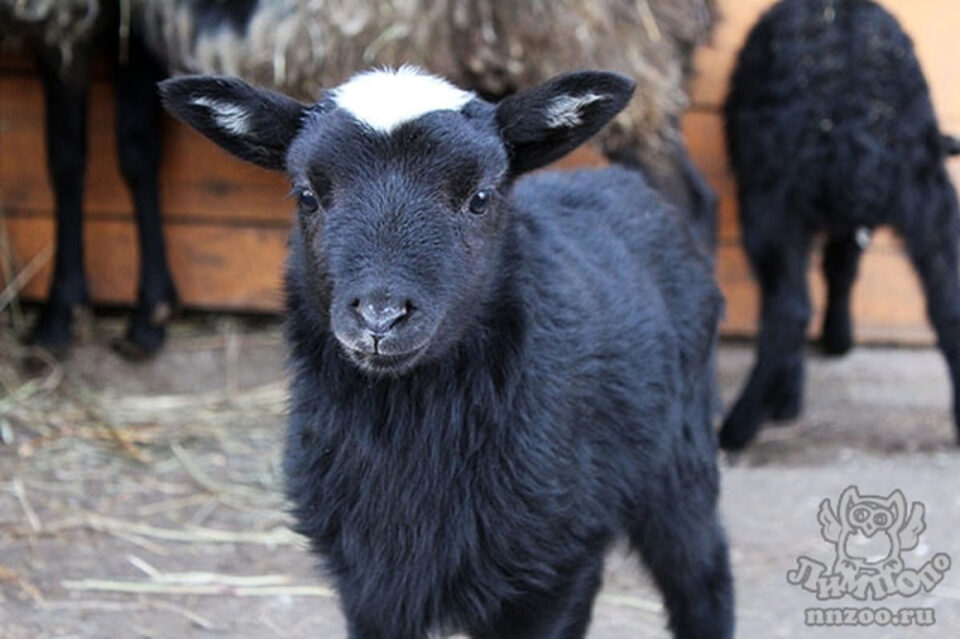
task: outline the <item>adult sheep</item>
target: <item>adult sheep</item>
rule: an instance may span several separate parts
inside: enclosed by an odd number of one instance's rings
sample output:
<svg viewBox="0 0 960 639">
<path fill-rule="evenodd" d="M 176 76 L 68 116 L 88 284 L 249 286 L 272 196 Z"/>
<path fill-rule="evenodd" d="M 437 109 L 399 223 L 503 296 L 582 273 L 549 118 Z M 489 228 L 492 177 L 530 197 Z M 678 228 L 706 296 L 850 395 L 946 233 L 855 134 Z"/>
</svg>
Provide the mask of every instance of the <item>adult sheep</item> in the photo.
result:
<svg viewBox="0 0 960 639">
<path fill-rule="evenodd" d="M 35 45 L 46 86 L 51 176 L 57 198 L 58 250 L 47 305 L 32 335 L 43 344 L 67 344 L 75 311 L 88 303 L 80 232 L 88 65 L 94 43 L 107 39 L 119 59 L 118 146 L 126 179 L 134 192 L 141 243 L 141 280 L 137 307 L 123 350 L 128 353 L 152 354 L 163 341 L 163 325 L 177 299 L 164 255 L 156 183 L 159 147 L 154 117 L 157 106 L 147 86 L 166 71 L 234 74 L 303 99 L 317 99 L 322 87 L 338 85 L 355 70 L 377 64 L 396 66 L 410 62 L 444 75 L 488 98 L 499 98 L 571 68 L 596 67 L 619 70 L 646 86 L 601 137 L 601 146 L 607 156 L 642 167 L 653 185 L 697 222 L 695 229 L 705 250 L 712 251 L 716 200 L 686 153 L 677 123 L 687 103 L 685 84 L 690 75 L 692 51 L 708 36 L 715 18 L 715 0 L 562 0 L 513 3 L 488 0 L 361 0 L 345 3 L 338 0 L 109 0 L 0 0 L 0 23 L 14 27 Z"/>
<path fill-rule="evenodd" d="M 720 434 L 722 447 L 740 449 L 752 440 L 765 417 L 792 418 L 799 414 L 802 398 L 804 336 L 811 312 L 807 289 L 807 259 L 814 234 L 825 233 L 827 240 L 823 263 L 828 289 L 827 307 L 822 330 L 822 347 L 827 354 L 843 354 L 853 346 L 849 302 L 860 256 L 875 226 L 890 225 L 903 237 L 927 298 L 927 310 L 949 367 L 954 390 L 954 418 L 960 427 L 960 300 L 957 249 L 960 232 L 957 197 L 944 165 L 947 154 L 956 152 L 955 143 L 941 135 L 924 76 L 910 40 L 892 15 L 871 0 L 783 0 L 772 7 L 752 30 L 740 54 L 725 107 L 726 130 L 732 165 L 737 178 L 744 245 L 760 285 L 762 299 L 756 363 L 745 388 L 728 416 Z"/>
<path fill-rule="evenodd" d="M 267 168 L 287 171 L 299 202 L 287 270 L 288 338 L 294 377 L 284 466 L 298 531 L 308 538 L 336 583 L 352 639 L 421 638 L 437 632 L 466 632 L 478 638 L 584 637 L 601 579 L 604 555 L 616 537 L 626 536 L 648 566 L 663 595 L 675 638 L 732 637 L 732 588 L 725 538 L 717 517 L 718 476 L 710 417 L 714 390 L 711 361 L 721 299 L 688 223 L 665 206 L 636 169 L 620 168 L 518 177 L 567 154 L 626 106 L 634 86 L 625 76 L 601 72 L 572 72 L 494 104 L 407 67 L 360 74 L 310 106 L 227 77 L 196 76 L 164 81 L 162 91 L 167 108 L 228 151 Z"/>
</svg>

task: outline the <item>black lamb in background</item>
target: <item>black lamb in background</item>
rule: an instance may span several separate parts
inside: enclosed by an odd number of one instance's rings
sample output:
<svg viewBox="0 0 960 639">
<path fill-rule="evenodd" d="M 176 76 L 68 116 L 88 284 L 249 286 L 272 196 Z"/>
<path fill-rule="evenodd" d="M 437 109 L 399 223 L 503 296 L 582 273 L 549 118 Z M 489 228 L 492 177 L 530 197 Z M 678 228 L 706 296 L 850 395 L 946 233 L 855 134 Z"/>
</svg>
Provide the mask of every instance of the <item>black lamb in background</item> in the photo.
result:
<svg viewBox="0 0 960 639">
<path fill-rule="evenodd" d="M 719 434 L 722 447 L 740 449 L 755 436 L 764 418 L 787 419 L 798 416 L 802 404 L 804 338 L 811 311 L 807 288 L 808 256 L 815 233 L 827 236 L 823 267 L 829 289 L 821 342 L 826 354 L 841 355 L 851 348 L 850 292 L 856 276 L 858 260 L 875 226 L 890 225 L 902 236 L 926 294 L 928 314 L 949 367 L 954 390 L 954 414 L 960 409 L 957 392 L 960 381 L 960 279 L 958 275 L 957 243 L 960 232 L 957 197 L 945 167 L 946 156 L 956 152 L 956 142 L 941 135 L 927 85 L 910 40 L 891 14 L 871 0 L 783 0 L 772 7 L 752 30 L 740 54 L 724 109 L 730 158 L 739 185 L 739 207 L 744 246 L 761 288 L 761 313 L 756 362 L 745 388 Z"/>
</svg>

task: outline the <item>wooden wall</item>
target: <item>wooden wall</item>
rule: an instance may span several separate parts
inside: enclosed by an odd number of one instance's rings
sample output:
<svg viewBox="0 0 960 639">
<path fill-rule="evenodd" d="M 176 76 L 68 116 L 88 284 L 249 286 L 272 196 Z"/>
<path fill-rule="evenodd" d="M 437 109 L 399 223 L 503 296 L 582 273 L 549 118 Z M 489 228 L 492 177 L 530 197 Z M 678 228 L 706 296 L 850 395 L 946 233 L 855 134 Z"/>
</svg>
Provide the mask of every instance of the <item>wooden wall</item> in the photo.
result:
<svg viewBox="0 0 960 639">
<path fill-rule="evenodd" d="M 181 125 L 168 119 L 165 123 L 165 160 L 161 176 L 163 205 L 172 268 L 184 305 L 200 308 L 266 311 L 278 310 L 280 302 L 279 280 L 291 210 L 284 178 L 235 160 Z M 724 329 L 727 334 L 751 334 L 756 319 L 756 290 L 739 245 L 734 188 L 724 154 L 719 110 L 734 56 L 750 25 L 772 0 L 720 0 L 724 18 L 711 45 L 700 52 L 697 61 L 699 75 L 693 90 L 693 105 L 683 124 L 694 157 L 722 198 L 718 273 L 728 304 Z M 0 57 L 0 205 L 18 262 L 25 264 L 49 247 L 52 240 L 52 199 L 46 176 L 43 151 L 43 106 L 39 79 L 23 58 Z M 112 131 L 112 89 L 105 78 L 94 82 L 86 205 L 87 264 L 93 298 L 102 303 L 128 303 L 134 298 L 136 282 L 136 246 L 130 199 L 118 175 Z M 923 299 L 898 242 L 888 233 L 879 233 L 864 259 L 854 301 L 857 337 L 864 341 L 928 342 L 932 339 L 923 314 Z M 882 0 L 901 19 L 916 41 L 945 130 L 960 133 L 960 83 L 956 83 L 951 42 L 960 23 L 960 3 L 955 0 Z M 39 298 L 45 293 L 51 268 L 48 262 L 24 289 L 24 297 Z M 597 163 L 597 155 L 584 148 L 564 165 Z M 821 309 L 822 279 L 812 271 L 810 280 L 817 310 Z M 954 174 L 960 179 L 960 166 L 953 165 Z"/>
</svg>

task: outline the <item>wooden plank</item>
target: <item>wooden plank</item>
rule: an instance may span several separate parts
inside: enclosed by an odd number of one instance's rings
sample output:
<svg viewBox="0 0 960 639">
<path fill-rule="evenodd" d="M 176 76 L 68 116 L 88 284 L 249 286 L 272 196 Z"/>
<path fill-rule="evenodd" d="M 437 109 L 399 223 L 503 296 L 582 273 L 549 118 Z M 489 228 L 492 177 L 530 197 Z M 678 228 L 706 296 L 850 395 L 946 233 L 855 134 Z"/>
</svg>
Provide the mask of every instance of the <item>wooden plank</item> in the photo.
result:
<svg viewBox="0 0 960 639">
<path fill-rule="evenodd" d="M 218 309 L 278 311 L 282 303 L 281 277 L 283 260 L 286 253 L 287 232 L 280 228 L 236 227 L 206 224 L 168 223 L 165 227 L 172 273 L 184 306 Z M 92 220 L 84 227 L 87 267 L 91 295 L 95 303 L 129 304 L 134 301 L 138 272 L 135 227 L 129 220 Z M 53 223 L 49 218 L 15 217 L 5 219 L 17 260 L 24 264 L 53 240 Z M 46 294 L 53 263 L 48 263 L 23 292 L 26 299 L 40 299 Z"/>
<path fill-rule="evenodd" d="M 29 73 L 35 71 L 36 66 L 32 57 L 28 52 L 25 47 L 19 46 L 17 48 L 10 46 L 8 42 L 5 47 L 0 48 L 0 73 L 8 74 L 12 73 L 14 74 Z"/>
<path fill-rule="evenodd" d="M 720 178 L 730 176 L 731 172 L 726 151 L 723 120 L 720 113 L 712 109 L 702 110 L 698 109 L 687 112 L 684 116 L 682 122 L 683 130 L 690 154 L 701 171 L 709 178 Z"/>
<path fill-rule="evenodd" d="M 164 117 L 164 161 L 160 173 L 161 196 L 165 214 L 172 219 L 256 223 L 284 226 L 289 223 L 292 206 L 284 198 L 290 185 L 281 174 L 268 171 L 234 158 L 181 123 Z M 14 211 L 52 211 L 53 200 L 46 170 L 44 116 L 42 89 L 38 78 L 25 76 L 0 76 L 0 186 L 4 208 Z M 92 90 L 85 205 L 93 217 L 101 214 L 131 216 L 132 201 L 119 173 L 114 134 L 114 104 L 111 85 L 94 81 Z"/>
</svg>

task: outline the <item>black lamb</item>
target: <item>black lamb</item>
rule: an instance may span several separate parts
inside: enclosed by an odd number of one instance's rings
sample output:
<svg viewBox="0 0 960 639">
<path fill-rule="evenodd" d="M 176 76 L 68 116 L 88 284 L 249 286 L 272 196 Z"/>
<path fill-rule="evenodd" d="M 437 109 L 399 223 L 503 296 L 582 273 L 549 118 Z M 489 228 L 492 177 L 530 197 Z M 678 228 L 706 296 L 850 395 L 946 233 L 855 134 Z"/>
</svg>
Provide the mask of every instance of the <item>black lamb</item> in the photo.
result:
<svg viewBox="0 0 960 639">
<path fill-rule="evenodd" d="M 600 72 L 573 72 L 494 104 L 408 67 L 360 74 L 310 106 L 229 78 L 198 76 L 165 81 L 161 88 L 168 109 L 239 157 L 289 174 L 299 203 L 287 271 L 288 335 L 294 377 L 285 458 L 287 485 L 299 532 L 307 537 L 337 586 L 352 639 L 421 639 L 434 633 L 465 632 L 476 638 L 583 638 L 601 580 L 604 555 L 617 536 L 627 536 L 661 589 L 675 638 L 723 639 L 733 636 L 733 596 L 726 541 L 717 515 L 718 477 L 710 418 L 714 387 L 710 364 L 721 300 L 710 267 L 683 217 L 666 208 L 638 171 L 619 167 L 572 173 L 542 173 L 514 182 L 519 175 L 558 159 L 597 131 L 624 107 L 634 88 L 624 76 Z"/>
<path fill-rule="evenodd" d="M 721 446 L 732 450 L 745 446 L 756 434 L 764 418 L 787 419 L 798 416 L 802 401 L 804 340 L 811 309 L 807 289 L 807 270 L 811 241 L 816 233 L 826 234 L 823 268 L 828 286 L 827 308 L 822 329 L 822 349 L 829 355 L 845 354 L 852 346 L 850 298 L 859 259 L 875 226 L 890 225 L 902 236 L 927 298 L 927 311 L 948 364 L 954 389 L 954 417 L 958 424 L 960 369 L 960 280 L 958 276 L 957 242 L 960 231 L 957 197 L 944 165 L 946 156 L 956 152 L 954 141 L 941 135 L 927 85 L 910 40 L 893 16 L 871 0 L 783 0 L 772 7 L 752 30 L 740 54 L 725 107 L 726 129 L 730 157 L 739 187 L 739 208 L 744 246 L 760 285 L 762 300 L 756 362 L 745 389 L 728 416 L 720 435 Z"/>
</svg>

